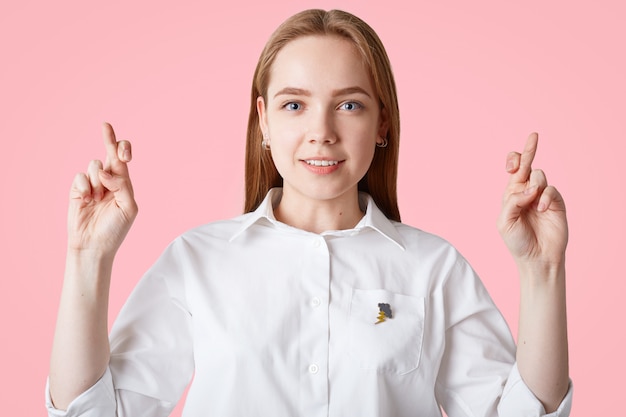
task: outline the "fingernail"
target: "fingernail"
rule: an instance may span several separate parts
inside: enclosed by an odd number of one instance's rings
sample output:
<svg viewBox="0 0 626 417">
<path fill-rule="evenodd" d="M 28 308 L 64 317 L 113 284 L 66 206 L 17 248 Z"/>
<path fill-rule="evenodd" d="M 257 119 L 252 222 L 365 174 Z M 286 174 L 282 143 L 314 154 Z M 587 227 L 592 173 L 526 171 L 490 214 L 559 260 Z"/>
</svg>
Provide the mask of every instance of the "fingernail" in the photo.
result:
<svg viewBox="0 0 626 417">
<path fill-rule="evenodd" d="M 84 200 L 85 203 L 90 203 L 92 201 L 92 197 L 88 195 L 89 196 L 85 196 L 83 200 Z"/>
<path fill-rule="evenodd" d="M 131 160 L 131 154 L 129 150 L 124 150 L 123 155 L 124 160 L 127 162 Z"/>
<path fill-rule="evenodd" d="M 508 161 L 506 165 L 506 170 L 509 171 L 513 170 L 514 169 L 514 165 L 512 161 Z"/>
<path fill-rule="evenodd" d="M 102 176 L 107 179 L 111 179 L 112 177 L 112 175 L 108 172 L 104 170 L 101 170 L 99 171 Z"/>
<path fill-rule="evenodd" d="M 545 211 L 547 207 L 546 203 L 544 202 L 540 202 L 538 205 L 537 210 L 541 212 Z"/>
</svg>

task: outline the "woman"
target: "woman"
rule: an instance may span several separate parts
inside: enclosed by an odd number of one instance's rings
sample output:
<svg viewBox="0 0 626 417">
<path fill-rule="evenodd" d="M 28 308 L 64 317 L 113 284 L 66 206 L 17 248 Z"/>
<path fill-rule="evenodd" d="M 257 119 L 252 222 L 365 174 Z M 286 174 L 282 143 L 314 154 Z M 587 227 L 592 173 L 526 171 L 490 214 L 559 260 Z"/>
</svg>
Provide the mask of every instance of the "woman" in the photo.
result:
<svg viewBox="0 0 626 417">
<path fill-rule="evenodd" d="M 291 17 L 271 36 L 259 60 L 253 83 L 246 155 L 246 215 L 196 228 L 175 240 L 140 282 L 115 322 L 109 343 L 107 332 L 108 291 L 114 255 L 138 213 L 126 164 L 131 160 L 130 142 L 116 140 L 112 128 L 105 124 L 106 164 L 95 161 L 73 181 L 69 213 L 69 243 L 66 273 L 51 361 L 48 405 L 50 415 L 129 416 L 167 416 L 193 377 L 183 415 L 340 416 L 437 416 L 442 406 L 449 416 L 494 416 L 567 415 L 571 402 L 567 362 L 564 255 L 568 237 L 563 200 L 541 171 L 531 169 L 538 137 L 531 135 L 522 154 L 512 152 L 506 159 L 510 176 L 498 228 L 518 264 L 522 290 L 517 353 L 504 321 L 468 263 L 445 241 L 401 223 L 395 192 L 399 134 L 399 116 L 393 78 L 384 48 L 371 27 L 346 12 L 310 10 Z"/>
</svg>

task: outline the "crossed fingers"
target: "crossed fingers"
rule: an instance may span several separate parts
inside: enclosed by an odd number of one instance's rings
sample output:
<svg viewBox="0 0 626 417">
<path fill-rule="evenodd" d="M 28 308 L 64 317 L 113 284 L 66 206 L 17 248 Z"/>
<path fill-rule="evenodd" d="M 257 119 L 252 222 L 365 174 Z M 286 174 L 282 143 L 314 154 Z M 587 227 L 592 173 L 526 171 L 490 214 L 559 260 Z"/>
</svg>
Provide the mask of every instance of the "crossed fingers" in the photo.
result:
<svg viewBox="0 0 626 417">
<path fill-rule="evenodd" d="M 131 146 L 130 142 L 123 140 L 117 142 L 113 127 L 108 123 L 103 123 L 102 133 L 107 155 L 103 169 L 115 175 L 128 175 L 127 164 L 132 159 Z"/>
<path fill-rule="evenodd" d="M 77 174 L 74 180 L 72 191 L 72 198 L 81 200 L 85 203 L 89 203 L 93 200 L 100 201 L 107 190 L 115 193 L 122 191 L 121 196 L 123 200 L 131 200 L 133 195 L 127 164 L 132 158 L 131 145 L 129 141 L 117 141 L 112 126 L 108 123 L 104 123 L 102 127 L 102 134 L 106 152 L 106 158 L 104 164 L 99 160 L 92 160 L 89 164 L 86 172 Z"/>
<path fill-rule="evenodd" d="M 517 152 L 510 152 L 507 157 L 506 170 L 511 174 L 505 199 L 510 197 L 515 194 L 526 196 L 534 195 L 540 197 L 536 201 L 537 211 L 545 211 L 553 200 L 560 197 L 558 191 L 553 187 L 548 185 L 547 179 L 545 173 L 540 169 L 533 169 L 532 165 L 537 151 L 538 139 L 538 133 L 531 133 L 526 142 L 524 149 L 521 154 Z M 525 197 L 520 200 L 527 200 Z"/>
</svg>

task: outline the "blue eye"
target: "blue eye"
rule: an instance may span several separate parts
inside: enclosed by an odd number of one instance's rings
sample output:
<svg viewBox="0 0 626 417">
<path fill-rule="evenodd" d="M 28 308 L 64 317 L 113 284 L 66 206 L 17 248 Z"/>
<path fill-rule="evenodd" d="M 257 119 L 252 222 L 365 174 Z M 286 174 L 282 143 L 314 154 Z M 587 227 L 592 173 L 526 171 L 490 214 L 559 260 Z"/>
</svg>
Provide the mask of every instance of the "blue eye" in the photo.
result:
<svg viewBox="0 0 626 417">
<path fill-rule="evenodd" d="M 353 111 L 361 109 L 363 107 L 360 103 L 354 102 L 347 102 L 340 105 L 340 109 L 346 110 L 349 111 Z"/>
<path fill-rule="evenodd" d="M 300 103 L 294 102 L 288 102 L 290 103 L 286 103 L 283 107 L 287 109 L 287 110 L 296 111 L 301 110 L 302 107 Z"/>
</svg>

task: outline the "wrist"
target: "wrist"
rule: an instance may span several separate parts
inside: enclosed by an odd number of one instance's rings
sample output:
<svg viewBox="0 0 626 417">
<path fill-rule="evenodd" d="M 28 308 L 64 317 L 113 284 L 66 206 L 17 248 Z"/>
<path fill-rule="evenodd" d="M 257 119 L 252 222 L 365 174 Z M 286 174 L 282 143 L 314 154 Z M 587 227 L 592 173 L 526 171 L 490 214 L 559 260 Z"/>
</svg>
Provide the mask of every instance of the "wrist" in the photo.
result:
<svg viewBox="0 0 626 417">
<path fill-rule="evenodd" d="M 547 291 L 551 293 L 555 291 L 559 293 L 564 291 L 565 279 L 565 262 L 564 261 L 555 263 L 549 262 L 520 262 L 517 264 L 522 294 L 534 294 L 538 291 L 542 292 Z"/>
<path fill-rule="evenodd" d="M 115 256 L 115 252 L 111 253 L 111 251 L 100 248 L 79 248 L 68 245 L 66 255 L 67 262 L 71 262 L 81 265 L 79 264 L 101 265 L 112 264 Z"/>
<path fill-rule="evenodd" d="M 102 290 L 108 293 L 113 264 L 114 255 L 95 249 L 68 249 L 66 258 L 65 281 L 66 284 L 78 284 L 78 288 L 82 288 L 81 292 L 91 289 L 101 294 Z"/>
</svg>

